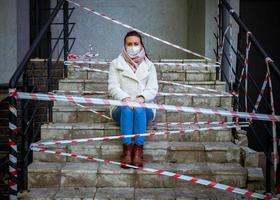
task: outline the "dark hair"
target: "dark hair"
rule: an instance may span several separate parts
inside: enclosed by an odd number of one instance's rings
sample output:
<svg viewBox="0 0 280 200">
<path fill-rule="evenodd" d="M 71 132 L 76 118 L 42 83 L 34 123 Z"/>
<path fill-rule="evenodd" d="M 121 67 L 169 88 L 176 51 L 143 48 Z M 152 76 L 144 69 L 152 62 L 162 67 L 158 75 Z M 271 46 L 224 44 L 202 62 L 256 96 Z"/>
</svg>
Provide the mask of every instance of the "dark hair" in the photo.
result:
<svg viewBox="0 0 280 200">
<path fill-rule="evenodd" d="M 131 36 L 135 36 L 139 38 L 140 40 L 140 42 L 145 51 L 145 55 L 148 59 L 149 58 L 146 51 L 143 41 L 142 36 L 137 31 L 131 30 L 133 31 L 129 31 L 124 38 L 124 44 L 125 46 L 127 37 Z"/>
</svg>

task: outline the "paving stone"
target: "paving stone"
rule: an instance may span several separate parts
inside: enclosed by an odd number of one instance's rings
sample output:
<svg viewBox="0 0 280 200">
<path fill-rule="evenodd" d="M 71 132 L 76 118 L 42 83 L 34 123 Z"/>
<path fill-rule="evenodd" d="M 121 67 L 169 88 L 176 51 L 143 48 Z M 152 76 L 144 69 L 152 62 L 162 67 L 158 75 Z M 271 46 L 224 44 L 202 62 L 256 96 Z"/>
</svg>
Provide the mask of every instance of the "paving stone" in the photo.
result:
<svg viewBox="0 0 280 200">
<path fill-rule="evenodd" d="M 123 169 L 119 166 L 104 164 L 100 164 L 98 169 L 97 182 L 97 187 L 130 187 L 134 186 L 134 180 L 135 176 L 134 175 L 135 173 L 133 169 Z"/>
<path fill-rule="evenodd" d="M 180 112 L 167 111 L 166 114 L 166 120 L 163 121 L 166 122 L 176 122 L 180 121 L 182 122 L 195 121 L 196 117 L 196 114 L 192 113 Z"/>
<path fill-rule="evenodd" d="M 59 90 L 68 91 L 81 91 L 85 90 L 85 87 L 84 80 L 77 80 L 63 79 L 65 80 L 60 80 L 59 83 Z"/>
<path fill-rule="evenodd" d="M 220 163 L 227 162 L 239 162 L 240 160 L 240 148 L 232 143 L 230 142 L 204 142 L 203 144 L 205 148 L 206 154 L 206 160 L 209 162 L 216 162 Z"/>
<path fill-rule="evenodd" d="M 103 82 L 99 83 L 96 83 L 90 80 L 85 80 L 85 91 L 106 91 L 108 90 L 108 86 L 107 82 L 101 83 Z"/>
<path fill-rule="evenodd" d="M 18 195 L 18 199 L 21 200 L 53 200 L 55 196 L 59 189 L 57 188 L 29 188 L 28 191 L 24 191 L 23 193 L 19 193 Z"/>
<path fill-rule="evenodd" d="M 98 188 L 96 194 L 94 198 L 94 200 L 134 200 L 134 188 L 119 188 L 108 187 L 104 188 Z"/>
<path fill-rule="evenodd" d="M 59 187 L 60 185 L 61 174 L 61 170 L 64 165 L 63 163 L 57 163 L 51 162 L 53 163 L 39 162 L 33 162 L 33 163 L 29 165 L 28 170 L 29 174 L 28 179 L 28 187 Z"/>
<path fill-rule="evenodd" d="M 162 80 L 169 81 L 185 81 L 185 73 L 183 72 L 184 73 L 169 72 L 163 72 L 161 76 Z"/>
<path fill-rule="evenodd" d="M 42 128 L 41 129 L 41 139 L 44 140 L 56 140 L 71 139 L 72 129 L 66 129 L 62 130 L 58 129 Z"/>
<path fill-rule="evenodd" d="M 165 162 L 166 160 L 167 153 L 169 146 L 169 142 L 163 141 L 159 142 L 146 142 L 144 146 L 144 161 L 147 162 Z"/>
<path fill-rule="evenodd" d="M 70 122 L 76 122 L 77 118 L 77 113 L 75 111 L 71 111 L 69 112 L 68 110 L 68 113 L 65 109 L 65 111 L 54 111 L 53 116 L 53 122 L 65 122 L 63 123 Z"/>
<path fill-rule="evenodd" d="M 228 122 L 232 121 L 232 118 L 230 117 L 218 116 L 214 115 L 198 114 L 197 113 L 195 120 L 198 121 L 230 121 Z"/>
<path fill-rule="evenodd" d="M 155 200 L 174 200 L 176 199 L 175 194 L 173 190 L 174 189 L 166 188 L 136 188 L 135 191 L 135 200 L 146 200 L 150 199 Z"/>
<path fill-rule="evenodd" d="M 165 100 L 164 104 L 172 105 L 181 106 L 192 106 L 193 102 L 193 97 L 189 96 L 179 97 L 169 96 L 165 96 Z"/>
<path fill-rule="evenodd" d="M 188 71 L 190 72 L 186 72 L 186 80 L 189 81 L 210 81 L 214 79 L 211 79 L 210 74 L 209 72 L 201 71 Z"/>
<path fill-rule="evenodd" d="M 212 173 L 215 177 L 215 181 L 217 182 L 226 184 L 237 187 L 244 187 L 246 186 L 247 176 L 247 170 L 240 166 L 240 164 L 236 163 L 227 163 L 221 164 L 213 163 L 209 163 L 207 164 L 211 170 Z"/>
<path fill-rule="evenodd" d="M 215 194 L 217 200 L 244 200 L 246 199 L 250 200 L 249 199 L 253 200 L 255 198 L 247 198 L 244 196 L 230 192 L 214 189 L 211 190 L 213 194 Z"/>
<path fill-rule="evenodd" d="M 251 168 L 247 168 L 248 172 L 248 181 L 264 181 L 264 176 L 263 172 L 261 168 L 253 167 Z"/>
<path fill-rule="evenodd" d="M 135 187 L 140 188 L 145 188 L 164 187 L 174 187 L 177 180 L 171 178 L 166 176 L 158 175 L 155 174 L 150 172 L 136 170 Z M 144 163 L 144 167 L 146 167 L 156 169 L 161 169 L 169 171 L 173 171 L 175 170 L 174 165 L 167 163 L 161 163 L 163 164 L 155 163 Z"/>
<path fill-rule="evenodd" d="M 259 164 L 259 156 L 258 152 L 257 152 L 252 149 L 248 147 L 241 147 L 242 155 L 243 155 L 244 167 L 257 167 Z"/>
<path fill-rule="evenodd" d="M 193 98 L 193 102 L 192 106 L 194 107 L 207 108 L 213 107 L 212 108 L 216 107 L 220 107 L 221 105 L 220 99 L 219 97 L 215 98 L 217 97 L 195 97 L 197 96 L 191 98 Z"/>
<path fill-rule="evenodd" d="M 96 157 L 100 157 L 101 156 L 101 152 L 100 147 L 102 142 L 98 141 L 94 141 L 96 142 L 92 142 L 87 144 L 80 143 L 82 144 L 69 145 L 67 148 L 68 148 L 67 152 L 70 153 L 74 153 L 80 155 L 92 156 Z M 79 159 L 70 157 L 67 157 L 67 161 L 70 162 L 91 162 L 93 161 L 88 161 L 83 159 Z"/>
<path fill-rule="evenodd" d="M 88 74 L 87 79 L 92 80 L 96 82 L 107 81 L 108 79 L 108 75 L 107 73 L 99 72 L 95 72 L 89 71 Z"/>
<path fill-rule="evenodd" d="M 66 187 L 67 188 L 60 189 L 55 196 L 55 199 L 58 200 L 93 200 L 96 192 L 96 188 L 95 187 L 81 188 L 83 187 L 78 188 Z"/>
<path fill-rule="evenodd" d="M 216 200 L 216 198 L 214 194 L 214 192 L 210 192 L 209 190 L 201 189 L 203 188 L 198 189 L 194 188 L 175 188 L 174 190 L 176 198 L 176 200 Z"/>
<path fill-rule="evenodd" d="M 87 71 L 83 71 L 73 68 L 68 68 L 68 79 L 75 79 L 73 80 L 78 79 L 87 79 L 88 77 L 88 73 Z"/>
<path fill-rule="evenodd" d="M 97 163 L 90 162 L 92 163 L 66 163 L 66 165 L 62 168 L 61 173 L 61 186 L 66 187 L 95 187 L 96 185 L 96 177 L 98 165 Z"/>
<path fill-rule="evenodd" d="M 165 102 L 165 96 L 157 96 L 155 99 L 155 103 L 158 104 L 164 104 Z"/>
<path fill-rule="evenodd" d="M 114 141 L 114 142 L 118 142 L 120 144 L 111 144 L 113 143 L 108 144 L 106 143 L 101 146 L 101 156 L 103 159 L 112 160 L 120 160 L 120 156 L 121 156 L 123 150 L 122 147 L 121 142 L 119 139 L 118 141 Z"/>
<path fill-rule="evenodd" d="M 172 142 L 171 141 L 170 146 L 168 153 L 167 161 L 172 162 L 185 162 L 190 163 L 199 162 L 203 162 L 206 160 L 205 155 L 204 147 L 201 143 L 195 142 Z"/>
<path fill-rule="evenodd" d="M 232 107 L 233 102 L 233 98 L 231 97 L 221 97 L 220 102 L 221 100 L 221 105 L 224 109 L 225 108 L 231 109 Z"/>
<path fill-rule="evenodd" d="M 33 152 L 33 161 L 46 162 L 66 162 L 66 157 L 62 156 L 57 156 L 52 154 L 48 154 L 43 152 Z"/>
<path fill-rule="evenodd" d="M 207 164 L 203 163 L 178 163 L 175 168 L 175 172 L 185 175 L 197 178 L 200 178 L 213 181 L 215 178 L 211 172 L 211 171 Z M 176 187 L 191 188 L 201 188 L 202 186 L 198 184 L 195 184 L 191 182 L 180 180 L 176 180 L 175 185 Z"/>
<path fill-rule="evenodd" d="M 157 110 L 156 115 L 154 121 L 157 122 L 163 122 L 167 121 L 166 114 L 167 116 L 166 111 L 163 111 Z"/>
</svg>

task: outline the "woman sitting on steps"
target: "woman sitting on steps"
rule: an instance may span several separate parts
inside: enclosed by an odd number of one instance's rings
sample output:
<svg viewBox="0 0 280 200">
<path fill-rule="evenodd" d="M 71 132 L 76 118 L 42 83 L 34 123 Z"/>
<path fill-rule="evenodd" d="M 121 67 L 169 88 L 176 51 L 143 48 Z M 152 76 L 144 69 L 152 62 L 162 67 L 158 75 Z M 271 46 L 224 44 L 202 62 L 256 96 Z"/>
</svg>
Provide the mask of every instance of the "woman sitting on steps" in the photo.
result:
<svg viewBox="0 0 280 200">
<path fill-rule="evenodd" d="M 124 38 L 124 47 L 121 54 L 111 62 L 109 73 L 108 88 L 110 96 L 117 100 L 128 102 L 134 101 L 143 103 L 144 102 L 152 102 L 156 96 L 158 89 L 157 75 L 154 65 L 147 57 L 141 35 L 135 31 L 129 31 Z M 111 108 L 111 117 L 120 125 L 121 133 L 124 135 L 139 134 L 146 132 L 147 124 L 155 118 L 155 110 L 146 108 L 136 108 L 125 106 L 116 106 Z M 134 165 L 138 167 L 143 167 L 143 154 L 144 136 L 139 137 L 135 137 L 135 141 L 133 145 L 132 138 L 123 138 L 123 153 L 121 157 L 121 163 Z M 123 166 L 121 167 L 125 168 L 127 167 Z"/>
</svg>

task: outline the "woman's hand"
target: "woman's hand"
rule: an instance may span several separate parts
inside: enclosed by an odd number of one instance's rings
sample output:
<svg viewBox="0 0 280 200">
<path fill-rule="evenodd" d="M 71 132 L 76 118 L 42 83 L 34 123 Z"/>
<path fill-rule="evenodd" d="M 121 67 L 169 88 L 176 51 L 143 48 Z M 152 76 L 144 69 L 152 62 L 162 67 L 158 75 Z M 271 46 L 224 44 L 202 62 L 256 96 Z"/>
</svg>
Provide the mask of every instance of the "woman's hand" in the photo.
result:
<svg viewBox="0 0 280 200">
<path fill-rule="evenodd" d="M 142 103 L 146 102 L 145 101 L 145 98 L 143 96 L 139 96 L 136 98 L 137 102 Z"/>
<path fill-rule="evenodd" d="M 127 97 L 121 100 L 124 102 L 133 102 L 144 103 L 145 101 L 144 97 L 143 96 L 139 96 L 136 98 Z M 130 106 L 129 106 L 132 110 L 134 107 Z"/>
<path fill-rule="evenodd" d="M 133 98 L 127 97 L 121 100 L 124 102 L 135 102 L 135 99 Z M 129 107 L 130 109 L 134 109 L 134 107 L 130 106 Z"/>
<path fill-rule="evenodd" d="M 124 102 L 128 102 L 132 101 L 132 98 L 128 97 L 125 98 L 121 100 Z"/>
</svg>

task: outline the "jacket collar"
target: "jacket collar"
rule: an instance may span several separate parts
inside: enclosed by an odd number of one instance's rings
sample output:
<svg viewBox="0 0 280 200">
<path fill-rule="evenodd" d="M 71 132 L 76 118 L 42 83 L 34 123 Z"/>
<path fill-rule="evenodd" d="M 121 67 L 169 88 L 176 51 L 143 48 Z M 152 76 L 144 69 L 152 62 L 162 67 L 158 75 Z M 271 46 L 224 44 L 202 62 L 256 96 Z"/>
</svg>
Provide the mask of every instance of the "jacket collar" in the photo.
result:
<svg viewBox="0 0 280 200">
<path fill-rule="evenodd" d="M 149 75 L 149 71 L 148 64 L 145 59 L 142 63 L 141 63 L 137 69 L 136 73 L 135 74 L 129 65 L 124 59 L 121 55 L 119 55 L 118 60 L 119 60 L 119 64 L 115 67 L 119 70 L 121 70 L 123 71 L 123 75 L 132 79 L 136 81 L 139 81 L 145 78 Z"/>
</svg>

